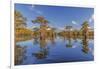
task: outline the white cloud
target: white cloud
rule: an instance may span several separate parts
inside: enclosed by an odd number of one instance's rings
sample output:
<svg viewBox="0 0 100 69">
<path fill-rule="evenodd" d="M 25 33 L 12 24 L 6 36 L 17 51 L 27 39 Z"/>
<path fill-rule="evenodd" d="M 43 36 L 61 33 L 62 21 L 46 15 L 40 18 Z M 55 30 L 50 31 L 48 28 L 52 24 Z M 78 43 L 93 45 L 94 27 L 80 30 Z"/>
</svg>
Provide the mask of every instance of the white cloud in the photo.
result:
<svg viewBox="0 0 100 69">
<path fill-rule="evenodd" d="M 73 24 L 77 25 L 77 22 L 73 20 L 72 23 Z"/>
<path fill-rule="evenodd" d="M 89 19 L 90 24 L 94 19 L 94 13 Z"/>
</svg>

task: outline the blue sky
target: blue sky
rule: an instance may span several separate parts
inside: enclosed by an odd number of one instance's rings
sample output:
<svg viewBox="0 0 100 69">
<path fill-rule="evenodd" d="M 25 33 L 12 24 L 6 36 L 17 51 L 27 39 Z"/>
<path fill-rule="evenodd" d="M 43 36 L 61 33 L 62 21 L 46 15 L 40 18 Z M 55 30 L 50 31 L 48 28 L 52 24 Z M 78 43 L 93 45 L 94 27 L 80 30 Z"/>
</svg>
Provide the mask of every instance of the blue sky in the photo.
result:
<svg viewBox="0 0 100 69">
<path fill-rule="evenodd" d="M 81 26 L 84 21 L 88 21 L 91 28 L 93 28 L 94 24 L 94 19 L 93 21 L 94 17 L 94 10 L 93 8 L 89 8 L 75 7 L 71 7 L 57 6 L 40 5 L 25 4 L 15 4 L 15 10 L 19 11 L 21 12 L 23 16 L 27 18 L 27 23 L 28 27 L 31 27 L 29 28 L 36 26 L 40 26 L 37 24 L 33 24 L 31 21 L 35 19 L 36 19 L 37 16 L 43 16 L 50 22 L 49 25 L 53 27 L 55 27 L 61 29 L 65 27 L 66 25 L 70 25 L 77 29 L 81 28 Z"/>
</svg>

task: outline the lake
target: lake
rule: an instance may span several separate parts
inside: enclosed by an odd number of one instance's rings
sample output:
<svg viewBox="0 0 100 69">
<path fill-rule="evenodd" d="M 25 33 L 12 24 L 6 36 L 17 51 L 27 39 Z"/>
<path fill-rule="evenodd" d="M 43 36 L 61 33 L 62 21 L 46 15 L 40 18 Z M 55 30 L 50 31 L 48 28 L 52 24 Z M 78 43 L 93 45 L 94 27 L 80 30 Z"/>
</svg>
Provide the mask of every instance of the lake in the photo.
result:
<svg viewBox="0 0 100 69">
<path fill-rule="evenodd" d="M 88 47 L 89 51 L 87 53 L 81 50 L 83 49 L 82 40 L 80 39 L 74 39 L 76 40 L 70 39 L 70 41 L 67 39 L 64 40 L 64 39 L 60 37 L 56 37 L 58 38 L 50 40 L 45 40 L 33 39 L 25 41 L 16 42 L 16 46 L 20 46 L 22 49 L 20 50 L 24 50 L 22 54 L 16 57 L 19 58 L 20 58 L 15 65 L 21 65 L 36 64 L 41 64 L 50 63 L 54 63 L 69 62 L 84 61 L 90 61 L 94 60 L 94 52 L 93 54 L 94 46 L 94 41 L 93 39 L 89 39 L 88 42 Z"/>
</svg>

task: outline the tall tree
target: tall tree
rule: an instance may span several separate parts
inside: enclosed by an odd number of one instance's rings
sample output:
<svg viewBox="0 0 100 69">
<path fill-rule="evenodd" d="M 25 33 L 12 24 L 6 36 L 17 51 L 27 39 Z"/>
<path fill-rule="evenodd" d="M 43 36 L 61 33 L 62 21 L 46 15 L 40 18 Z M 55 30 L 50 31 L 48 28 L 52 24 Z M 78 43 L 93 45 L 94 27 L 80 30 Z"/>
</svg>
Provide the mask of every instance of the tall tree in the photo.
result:
<svg viewBox="0 0 100 69">
<path fill-rule="evenodd" d="M 67 35 L 69 39 L 71 36 L 71 32 L 72 26 L 66 26 L 65 28 L 68 34 L 69 35 Z"/>
<path fill-rule="evenodd" d="M 88 22 L 89 21 L 84 21 L 86 22 L 83 22 L 81 30 L 85 30 L 83 29 L 88 30 L 89 25 Z"/>
<path fill-rule="evenodd" d="M 83 47 L 82 51 L 85 53 L 88 53 L 89 50 L 88 45 L 88 34 L 89 30 L 88 29 L 89 25 L 87 21 L 85 21 L 82 25 L 82 29 L 81 27 L 82 33 L 82 38 L 83 36 L 82 41 Z"/>
<path fill-rule="evenodd" d="M 38 16 L 35 20 L 32 20 L 32 23 L 38 23 L 42 26 L 45 26 L 50 22 L 47 20 L 42 16 Z"/>
<path fill-rule="evenodd" d="M 14 15 L 15 27 L 21 27 L 19 26 L 23 27 L 21 26 L 25 27 L 27 24 L 26 23 L 26 19 L 21 13 L 21 12 L 15 10 L 14 13 Z"/>
<path fill-rule="evenodd" d="M 65 29 L 69 31 L 72 29 L 72 26 L 66 26 Z"/>
<path fill-rule="evenodd" d="M 39 36 L 40 34 L 40 37 L 41 40 L 45 40 L 47 36 L 47 30 L 48 26 L 47 26 L 49 22 L 42 16 L 38 16 L 35 20 L 32 20 L 32 23 L 36 23 L 40 24 L 39 34 L 40 32 Z"/>
</svg>

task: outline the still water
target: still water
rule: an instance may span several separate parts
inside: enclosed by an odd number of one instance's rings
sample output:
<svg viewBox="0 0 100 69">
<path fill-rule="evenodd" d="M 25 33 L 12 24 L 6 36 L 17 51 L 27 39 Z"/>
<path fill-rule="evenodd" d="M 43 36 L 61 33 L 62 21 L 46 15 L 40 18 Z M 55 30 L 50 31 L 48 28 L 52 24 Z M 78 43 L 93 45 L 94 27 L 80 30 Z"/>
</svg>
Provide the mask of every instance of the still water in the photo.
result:
<svg viewBox="0 0 100 69">
<path fill-rule="evenodd" d="M 24 58 L 20 59 L 22 61 L 19 63 L 15 65 L 20 65 L 35 64 L 40 64 L 49 63 L 53 63 L 68 62 L 83 61 L 90 61 L 94 59 L 93 55 L 94 56 L 93 50 L 94 46 L 94 40 L 90 39 L 88 41 L 88 46 L 89 50 L 88 53 L 86 53 L 83 51 L 82 50 L 82 45 L 83 47 L 82 42 L 82 40 L 80 39 L 74 39 L 76 40 L 71 39 L 70 42 L 67 39 L 65 40 L 59 37 L 56 38 L 56 39 L 49 41 L 51 40 L 47 40 L 43 41 L 45 40 L 40 41 L 39 39 L 33 39 L 25 41 L 21 41 L 16 43 L 16 47 L 18 45 L 22 47 L 26 47 L 24 48 L 25 52 L 24 50 L 24 55 L 21 56 Z"/>
</svg>

